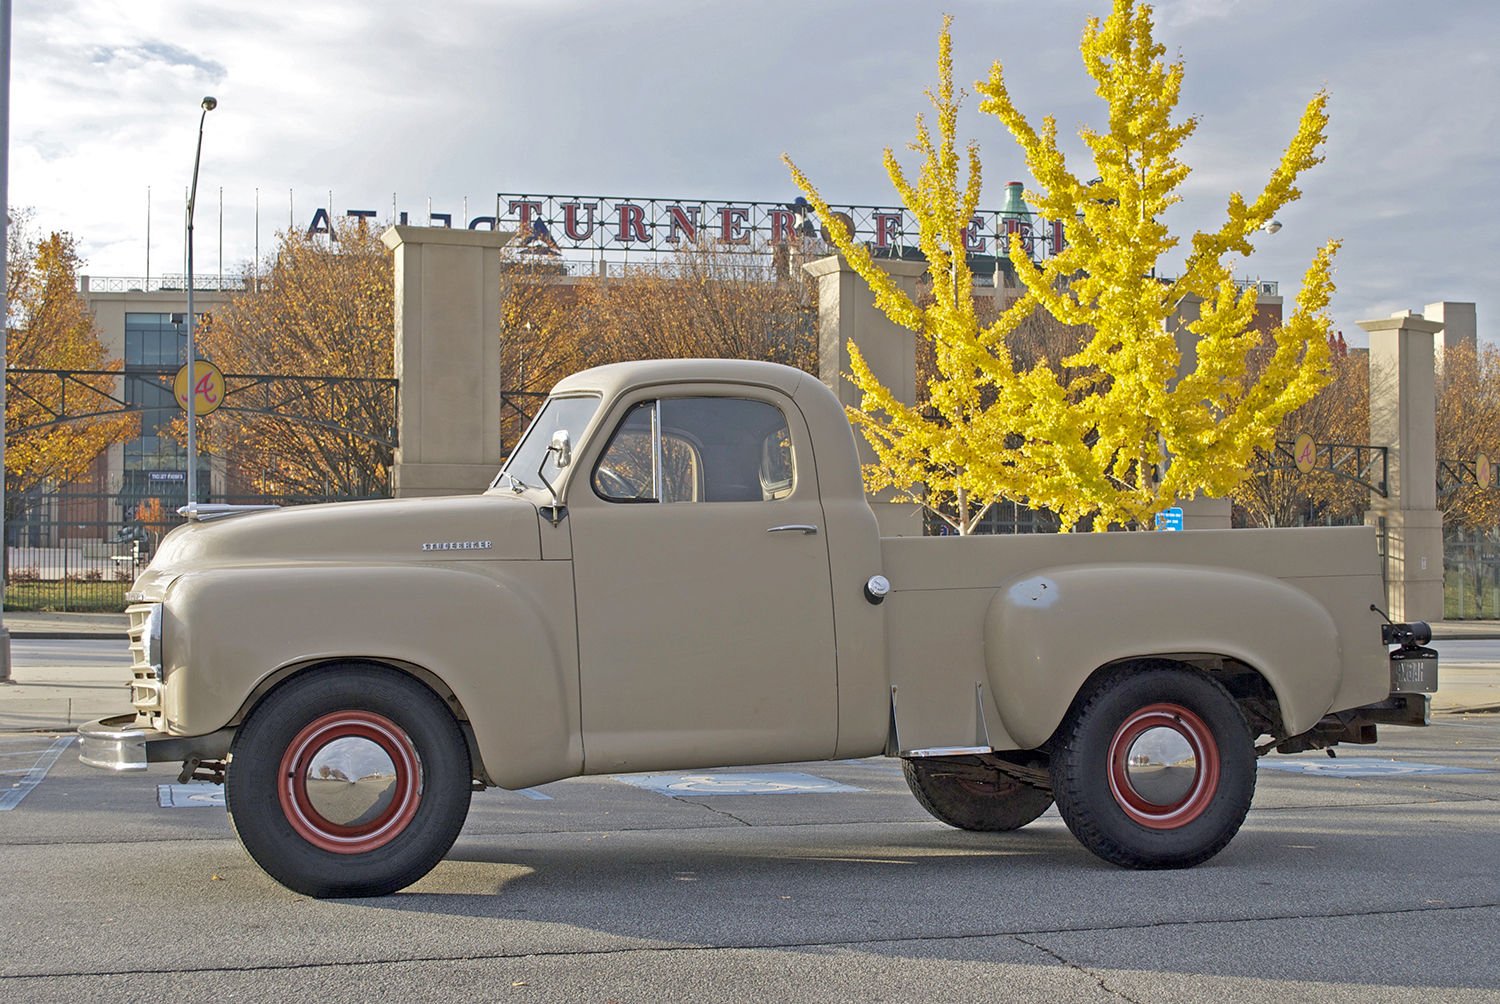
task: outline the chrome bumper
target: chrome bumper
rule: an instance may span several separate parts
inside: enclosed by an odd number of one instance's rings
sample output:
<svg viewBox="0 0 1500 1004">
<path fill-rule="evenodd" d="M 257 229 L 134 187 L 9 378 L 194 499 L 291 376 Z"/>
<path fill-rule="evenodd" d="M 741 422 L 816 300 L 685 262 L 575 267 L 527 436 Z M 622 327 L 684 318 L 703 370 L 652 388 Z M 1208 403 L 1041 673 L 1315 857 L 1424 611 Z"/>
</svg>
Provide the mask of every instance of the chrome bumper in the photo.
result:
<svg viewBox="0 0 1500 1004">
<path fill-rule="evenodd" d="M 221 759 L 227 755 L 235 730 L 231 728 L 198 737 L 180 737 L 137 726 L 135 714 L 125 714 L 90 722 L 78 728 L 81 748 L 79 758 L 83 764 L 100 769 L 118 772 L 145 770 L 149 763 L 168 762 L 182 762 L 195 755 L 202 759 Z"/>
</svg>

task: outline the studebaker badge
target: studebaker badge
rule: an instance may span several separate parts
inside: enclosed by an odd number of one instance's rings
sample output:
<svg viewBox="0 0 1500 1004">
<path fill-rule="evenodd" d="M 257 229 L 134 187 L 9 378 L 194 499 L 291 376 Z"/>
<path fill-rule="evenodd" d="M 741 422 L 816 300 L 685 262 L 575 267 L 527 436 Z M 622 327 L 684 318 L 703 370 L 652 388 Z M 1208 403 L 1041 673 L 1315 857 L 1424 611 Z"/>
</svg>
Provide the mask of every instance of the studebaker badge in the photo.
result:
<svg viewBox="0 0 1500 1004">
<path fill-rule="evenodd" d="M 475 550 L 485 550 L 493 548 L 493 542 L 489 540 L 480 540 L 476 541 L 452 541 L 426 542 L 421 545 L 421 551 Z"/>
</svg>

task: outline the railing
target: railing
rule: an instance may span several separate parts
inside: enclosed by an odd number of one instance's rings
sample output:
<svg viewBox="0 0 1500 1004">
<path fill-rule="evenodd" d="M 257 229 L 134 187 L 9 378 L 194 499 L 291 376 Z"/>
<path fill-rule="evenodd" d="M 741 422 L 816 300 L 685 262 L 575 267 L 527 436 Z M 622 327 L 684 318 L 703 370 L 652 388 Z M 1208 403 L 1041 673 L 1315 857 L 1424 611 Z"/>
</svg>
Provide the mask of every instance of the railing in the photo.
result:
<svg viewBox="0 0 1500 1004">
<path fill-rule="evenodd" d="M 185 292 L 187 288 L 186 277 L 181 274 L 166 274 L 153 277 L 128 277 L 79 275 L 77 287 L 80 293 L 152 292 Z M 246 278 L 242 275 L 218 277 L 214 276 L 195 275 L 193 284 L 194 292 L 218 292 L 241 291 L 246 288 Z"/>
</svg>

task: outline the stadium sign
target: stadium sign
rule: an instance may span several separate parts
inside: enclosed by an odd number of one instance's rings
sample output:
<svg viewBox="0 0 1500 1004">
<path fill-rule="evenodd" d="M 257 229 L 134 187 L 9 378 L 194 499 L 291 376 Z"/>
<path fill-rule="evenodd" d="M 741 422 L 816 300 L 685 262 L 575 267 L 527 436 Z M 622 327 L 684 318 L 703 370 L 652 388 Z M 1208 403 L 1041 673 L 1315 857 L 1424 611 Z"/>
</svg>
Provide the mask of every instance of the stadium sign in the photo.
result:
<svg viewBox="0 0 1500 1004">
<path fill-rule="evenodd" d="M 480 215 L 458 223 L 472 230 L 512 230 L 524 250 L 536 253 L 627 251 L 662 252 L 708 240 L 723 247 L 752 250 L 818 236 L 827 241 L 826 225 L 803 199 L 779 203 L 688 199 L 527 194 L 499 194 L 494 215 Z M 976 212 L 963 236 L 969 254 L 1008 256 L 1010 233 L 1019 233 L 1024 251 L 1033 259 L 1051 256 L 1063 247 L 1063 227 L 1059 221 L 1044 221 L 1030 212 L 1020 198 L 1020 184 L 1007 185 L 1006 209 Z M 831 207 L 858 240 L 880 253 L 897 254 L 917 247 L 918 229 L 911 214 L 903 208 L 839 205 Z M 320 234 L 336 238 L 331 210 L 319 207 L 306 230 L 309 238 Z M 426 226 L 454 227 L 453 214 L 429 212 Z M 343 217 L 374 220 L 377 210 L 347 209 Z M 410 226 L 409 213 L 400 212 L 397 223 Z"/>
</svg>

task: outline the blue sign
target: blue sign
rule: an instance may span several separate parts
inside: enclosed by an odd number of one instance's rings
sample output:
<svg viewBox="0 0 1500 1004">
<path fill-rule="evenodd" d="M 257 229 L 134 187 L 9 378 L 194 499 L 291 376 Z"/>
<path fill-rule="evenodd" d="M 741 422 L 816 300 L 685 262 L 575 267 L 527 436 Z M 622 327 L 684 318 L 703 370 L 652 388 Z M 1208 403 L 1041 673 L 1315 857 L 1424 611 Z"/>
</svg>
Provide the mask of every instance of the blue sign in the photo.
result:
<svg viewBox="0 0 1500 1004">
<path fill-rule="evenodd" d="M 1184 527 L 1184 516 L 1182 507 L 1172 507 L 1156 514 L 1155 521 L 1155 528 L 1159 531 L 1182 531 Z"/>
<path fill-rule="evenodd" d="M 698 797 L 712 795 L 791 794 L 800 793 L 856 792 L 865 790 L 815 776 L 796 772 L 742 773 L 697 772 L 691 773 L 619 775 L 614 780 L 672 797 Z"/>
</svg>

